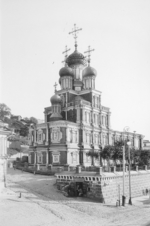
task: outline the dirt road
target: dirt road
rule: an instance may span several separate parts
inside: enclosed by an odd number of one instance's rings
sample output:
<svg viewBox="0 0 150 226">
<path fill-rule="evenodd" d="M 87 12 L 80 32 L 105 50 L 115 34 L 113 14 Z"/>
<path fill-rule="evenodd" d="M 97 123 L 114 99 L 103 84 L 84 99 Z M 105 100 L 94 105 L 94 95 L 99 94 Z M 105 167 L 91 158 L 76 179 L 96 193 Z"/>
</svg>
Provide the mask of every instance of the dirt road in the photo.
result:
<svg viewBox="0 0 150 226">
<path fill-rule="evenodd" d="M 126 207 L 121 207 L 117 208 L 114 204 L 103 204 L 96 202 L 83 198 L 68 198 L 62 195 L 62 193 L 58 191 L 54 185 L 56 179 L 55 177 L 47 176 L 35 175 L 17 170 L 9 169 L 7 179 L 8 183 L 8 187 L 13 191 L 19 196 L 20 192 L 21 192 L 22 197 L 18 199 L 17 195 L 5 198 L 1 198 L 0 209 L 1 213 L 0 218 L 0 225 L 3 226 L 13 225 L 18 226 L 43 226 L 60 225 L 69 226 L 67 225 L 76 226 L 95 226 L 99 225 L 104 226 L 115 226 L 113 225 L 122 226 L 135 226 L 133 225 L 139 226 L 150 225 L 150 201 L 147 196 L 143 197 L 139 199 L 133 199 L 133 206 L 126 205 Z"/>
</svg>

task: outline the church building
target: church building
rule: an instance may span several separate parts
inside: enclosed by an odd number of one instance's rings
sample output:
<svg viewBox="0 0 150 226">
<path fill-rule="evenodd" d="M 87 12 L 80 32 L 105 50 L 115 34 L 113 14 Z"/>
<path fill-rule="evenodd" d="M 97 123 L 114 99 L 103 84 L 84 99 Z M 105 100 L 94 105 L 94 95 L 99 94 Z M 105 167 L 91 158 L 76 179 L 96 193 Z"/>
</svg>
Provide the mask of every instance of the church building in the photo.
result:
<svg viewBox="0 0 150 226">
<path fill-rule="evenodd" d="M 101 101 L 101 91 L 96 90 L 95 87 L 97 72 L 90 64 L 90 57 L 93 50 L 89 46 L 85 54 L 89 55 L 86 57 L 78 51 L 77 40 L 77 33 L 82 29 L 78 29 L 76 25 L 71 33 L 74 35 L 75 41 L 75 49 L 73 53 L 68 56 L 67 53 L 69 51 L 66 46 L 65 55 L 64 67 L 59 70 L 59 78 L 60 90 L 56 89 L 57 84 L 55 83 L 55 94 L 50 98 L 51 106 L 44 108 L 44 116 L 45 120 L 44 123 L 38 124 L 35 128 L 31 128 L 29 139 L 30 144 L 29 163 L 32 164 L 38 164 L 46 166 L 62 166 L 66 165 L 73 166 L 80 165 L 87 166 L 91 166 L 92 162 L 92 158 L 86 154 L 89 152 L 98 152 L 106 145 L 113 145 L 115 141 L 129 139 L 135 148 L 142 148 L 143 142 L 143 136 L 139 134 L 115 131 L 111 127 L 111 113 L 109 107 L 102 106 Z M 94 165 L 97 166 L 100 164 L 100 159 L 94 159 Z"/>
</svg>

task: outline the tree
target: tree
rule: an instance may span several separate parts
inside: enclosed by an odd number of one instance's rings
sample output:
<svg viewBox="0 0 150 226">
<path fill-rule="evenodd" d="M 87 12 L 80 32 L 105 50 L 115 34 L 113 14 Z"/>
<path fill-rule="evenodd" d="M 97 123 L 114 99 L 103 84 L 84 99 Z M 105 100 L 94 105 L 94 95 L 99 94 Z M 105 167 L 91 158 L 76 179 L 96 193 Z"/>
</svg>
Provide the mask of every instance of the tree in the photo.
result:
<svg viewBox="0 0 150 226">
<path fill-rule="evenodd" d="M 11 115 L 11 110 L 6 104 L 2 103 L 0 103 L 0 121 L 1 119 L 4 123 L 5 121 L 5 119 L 6 117 Z"/>
<path fill-rule="evenodd" d="M 142 152 L 141 150 L 140 157 L 139 165 L 144 166 L 145 165 L 149 165 L 150 163 L 150 151 L 146 150 L 146 151 L 143 150 Z"/>
<path fill-rule="evenodd" d="M 32 122 L 35 126 L 38 122 L 38 121 L 35 117 L 30 117 L 31 124 Z"/>
<path fill-rule="evenodd" d="M 113 151 L 113 149 L 114 151 L 113 146 L 109 145 L 106 145 L 102 150 L 100 153 L 101 159 L 102 157 L 105 161 L 106 159 L 108 163 L 108 167 L 110 167 L 110 159 L 112 159 Z"/>
<path fill-rule="evenodd" d="M 90 151 L 86 153 L 86 155 L 91 157 L 92 159 L 92 165 L 94 165 L 94 158 L 97 159 L 98 159 L 99 155 L 99 153 L 92 151 Z"/>
<path fill-rule="evenodd" d="M 123 159 L 123 151 L 122 147 L 124 146 L 124 142 L 122 141 L 116 141 L 112 147 L 113 150 L 112 153 L 113 151 L 112 158 L 114 160 L 115 166 L 117 164 L 117 160 L 119 160 L 121 163 Z"/>
</svg>

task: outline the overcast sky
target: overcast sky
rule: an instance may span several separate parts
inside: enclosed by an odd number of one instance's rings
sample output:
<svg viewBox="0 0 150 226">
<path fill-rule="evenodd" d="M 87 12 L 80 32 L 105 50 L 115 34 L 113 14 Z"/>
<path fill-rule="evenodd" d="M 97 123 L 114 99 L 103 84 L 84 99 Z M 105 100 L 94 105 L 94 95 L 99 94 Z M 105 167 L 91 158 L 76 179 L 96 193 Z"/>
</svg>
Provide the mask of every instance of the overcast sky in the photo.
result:
<svg viewBox="0 0 150 226">
<path fill-rule="evenodd" d="M 1 82 L 2 86 L 1 98 L 0 102 L 7 104 L 11 109 L 12 114 L 19 115 L 23 117 L 29 117 L 33 116 L 39 119 L 44 119 L 44 107 L 50 106 L 50 98 L 54 92 L 54 86 L 55 80 L 58 84 L 59 75 L 59 71 L 63 65 L 61 62 L 64 58 L 63 53 L 66 44 L 71 50 L 70 55 L 74 50 L 74 37 L 68 34 L 72 29 L 75 23 L 80 28 L 82 28 L 78 35 L 78 51 L 82 53 L 87 50 L 89 45 L 96 50 L 91 55 L 91 66 L 97 70 L 96 89 L 102 91 L 102 105 L 109 107 L 111 111 L 111 123 L 112 129 L 123 131 L 124 126 L 129 126 L 130 130 L 145 135 L 145 139 L 150 139 L 150 33 L 150 0 L 75 0 L 3 0 L 1 4 L 2 13 L 1 66 L 2 75 Z"/>
</svg>

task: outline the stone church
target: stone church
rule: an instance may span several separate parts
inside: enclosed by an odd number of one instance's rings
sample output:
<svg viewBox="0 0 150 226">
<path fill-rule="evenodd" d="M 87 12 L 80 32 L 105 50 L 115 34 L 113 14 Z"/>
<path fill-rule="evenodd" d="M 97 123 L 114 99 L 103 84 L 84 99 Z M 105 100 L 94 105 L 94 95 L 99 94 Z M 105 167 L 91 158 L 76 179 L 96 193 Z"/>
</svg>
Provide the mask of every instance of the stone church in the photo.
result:
<svg viewBox="0 0 150 226">
<path fill-rule="evenodd" d="M 75 49 L 73 53 L 67 56 L 68 49 L 64 50 L 65 56 L 64 67 L 59 70 L 59 79 L 60 89 L 57 91 L 55 83 L 55 94 L 50 98 L 51 106 L 45 108 L 44 110 L 45 122 L 37 125 L 36 127 L 30 129 L 29 141 L 30 145 L 29 162 L 31 164 L 39 164 L 45 166 L 62 166 L 67 165 L 74 166 L 78 165 L 89 166 L 92 164 L 91 157 L 86 154 L 90 151 L 98 152 L 107 144 L 113 145 L 116 140 L 120 140 L 129 139 L 135 148 L 142 148 L 143 142 L 143 136 L 140 134 L 130 133 L 115 131 L 111 128 L 111 113 L 109 108 L 101 105 L 101 91 L 96 90 L 95 87 L 97 72 L 90 64 L 90 57 L 93 50 L 88 47 L 88 51 L 84 52 L 89 55 L 86 57 L 78 51 L 77 40 L 77 34 L 81 29 L 76 28 L 76 25 L 71 33 L 74 35 L 75 41 Z M 100 165 L 100 160 L 98 159 L 94 159 L 94 165 Z"/>
</svg>

